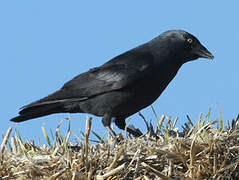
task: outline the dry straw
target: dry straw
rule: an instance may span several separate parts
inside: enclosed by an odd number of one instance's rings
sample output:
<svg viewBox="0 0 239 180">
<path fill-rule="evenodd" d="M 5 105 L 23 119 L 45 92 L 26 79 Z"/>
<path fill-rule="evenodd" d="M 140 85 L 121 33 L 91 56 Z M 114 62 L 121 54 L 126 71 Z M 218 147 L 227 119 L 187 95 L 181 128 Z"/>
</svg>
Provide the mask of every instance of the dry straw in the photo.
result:
<svg viewBox="0 0 239 180">
<path fill-rule="evenodd" d="M 172 118 L 164 116 L 158 119 L 158 125 L 155 132 L 147 132 L 139 138 L 125 138 L 118 136 L 117 142 L 110 139 L 103 140 L 104 138 L 97 136 L 100 139 L 98 143 L 91 143 L 89 137 L 91 130 L 91 118 L 87 119 L 85 131 L 83 139 L 79 137 L 69 129 L 66 137 L 63 137 L 58 126 L 55 134 L 55 140 L 51 141 L 44 128 L 42 129 L 49 146 L 44 145 L 36 146 L 33 142 L 29 141 L 23 142 L 20 136 L 15 133 L 10 139 L 10 135 L 12 128 L 10 127 L 4 136 L 1 144 L 0 171 L 0 179 L 47 179 L 51 180 L 60 179 L 70 179 L 74 180 L 91 179 L 106 180 L 127 179 L 145 180 L 152 179 L 163 179 L 167 180 L 174 179 L 239 179 L 239 129 L 238 127 L 239 117 L 231 122 L 231 126 L 228 126 L 223 129 L 220 124 L 222 123 L 220 118 L 212 123 L 206 115 L 203 119 L 201 114 L 197 122 L 194 126 L 191 120 L 188 116 L 188 122 L 184 127 L 184 131 L 179 133 L 175 130 L 177 118 L 173 121 Z M 72 145 L 69 139 L 72 134 L 79 140 L 78 144 Z"/>
</svg>

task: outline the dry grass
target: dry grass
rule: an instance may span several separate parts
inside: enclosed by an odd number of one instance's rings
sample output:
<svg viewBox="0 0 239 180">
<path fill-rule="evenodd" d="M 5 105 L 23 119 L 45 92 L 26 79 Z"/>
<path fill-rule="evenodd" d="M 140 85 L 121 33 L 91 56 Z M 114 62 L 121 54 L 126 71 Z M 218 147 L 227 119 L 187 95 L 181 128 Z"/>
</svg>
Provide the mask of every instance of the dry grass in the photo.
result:
<svg viewBox="0 0 239 180">
<path fill-rule="evenodd" d="M 139 138 L 124 138 L 119 134 L 117 143 L 108 138 L 106 141 L 101 140 L 96 144 L 89 143 L 89 135 L 91 131 L 91 119 L 87 119 L 85 134 L 83 140 L 78 137 L 69 129 L 68 134 L 63 138 L 59 130 L 60 124 L 56 130 L 55 137 L 55 141 L 51 142 L 44 128 L 42 129 L 48 145 L 37 146 L 32 142 L 26 141 L 24 144 L 20 136 L 15 134 L 10 138 L 11 129 L 10 127 L 3 139 L 0 151 L 0 179 L 70 179 L 74 180 L 83 179 L 146 179 L 228 179 L 239 179 L 239 130 L 238 125 L 239 117 L 235 120 L 223 130 L 221 118 L 213 122 L 207 122 L 207 116 L 203 119 L 201 114 L 197 122 L 194 126 L 189 117 L 183 132 L 178 133 L 174 130 L 177 119 L 173 120 L 164 116 L 158 119 L 158 125 L 153 132 L 149 125 L 149 131 Z M 73 145 L 68 141 L 71 134 L 79 139 L 79 145 Z M 215 128 L 218 124 L 219 128 Z"/>
</svg>

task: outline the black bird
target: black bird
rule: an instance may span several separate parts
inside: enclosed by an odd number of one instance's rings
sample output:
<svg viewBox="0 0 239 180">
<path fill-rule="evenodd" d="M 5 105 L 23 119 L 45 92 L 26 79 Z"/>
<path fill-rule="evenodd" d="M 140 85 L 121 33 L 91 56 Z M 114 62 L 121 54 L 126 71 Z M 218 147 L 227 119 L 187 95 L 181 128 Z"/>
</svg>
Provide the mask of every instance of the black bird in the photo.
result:
<svg viewBox="0 0 239 180">
<path fill-rule="evenodd" d="M 102 122 L 111 135 L 116 136 L 110 125 L 113 117 L 115 120 L 115 124 L 121 129 L 125 129 L 126 124 L 125 119 L 129 116 L 152 104 L 160 95 L 177 73 L 180 67 L 187 62 L 201 57 L 204 58 L 213 59 L 214 57 L 199 41 L 196 37 L 189 33 L 181 30 L 171 30 L 161 34 L 157 37 L 146 43 L 130 50 L 112 59 L 101 66 L 92 69 L 77 76 L 68 82 L 59 90 L 41 99 L 21 108 L 20 115 L 10 121 L 20 122 L 39 117 L 56 113 L 87 113 L 102 117 Z M 137 132 L 128 128 L 127 130 L 134 135 L 137 135 Z"/>
</svg>

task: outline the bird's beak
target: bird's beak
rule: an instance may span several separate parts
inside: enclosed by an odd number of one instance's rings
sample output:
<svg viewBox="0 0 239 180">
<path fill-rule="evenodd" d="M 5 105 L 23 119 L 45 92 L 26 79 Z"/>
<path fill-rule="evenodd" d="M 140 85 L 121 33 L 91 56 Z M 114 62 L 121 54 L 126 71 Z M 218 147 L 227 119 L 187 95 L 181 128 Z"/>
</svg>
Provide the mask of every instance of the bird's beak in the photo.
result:
<svg viewBox="0 0 239 180">
<path fill-rule="evenodd" d="M 209 59 L 213 59 L 215 57 L 212 55 L 213 54 L 209 52 L 205 47 L 201 45 L 199 48 L 198 50 L 197 48 L 196 54 L 200 57 Z"/>
</svg>

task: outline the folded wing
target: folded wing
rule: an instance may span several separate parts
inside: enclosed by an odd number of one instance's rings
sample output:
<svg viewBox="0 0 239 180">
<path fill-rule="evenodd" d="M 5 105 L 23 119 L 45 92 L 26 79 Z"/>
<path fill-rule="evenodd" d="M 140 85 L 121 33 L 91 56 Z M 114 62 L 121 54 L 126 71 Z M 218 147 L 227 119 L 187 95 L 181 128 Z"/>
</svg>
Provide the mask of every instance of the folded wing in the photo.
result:
<svg viewBox="0 0 239 180">
<path fill-rule="evenodd" d="M 117 90 L 131 86 L 152 71 L 153 65 L 153 55 L 146 53 L 133 53 L 132 57 L 129 52 L 116 57 L 107 63 L 99 67 L 90 70 L 77 76 L 68 82 L 59 90 L 54 93 L 49 95 L 46 97 L 39 100 L 28 105 L 23 107 L 23 110 L 30 107 L 35 106 L 46 104 L 50 104 L 59 102 L 70 101 L 82 101 L 97 95 Z"/>
</svg>

